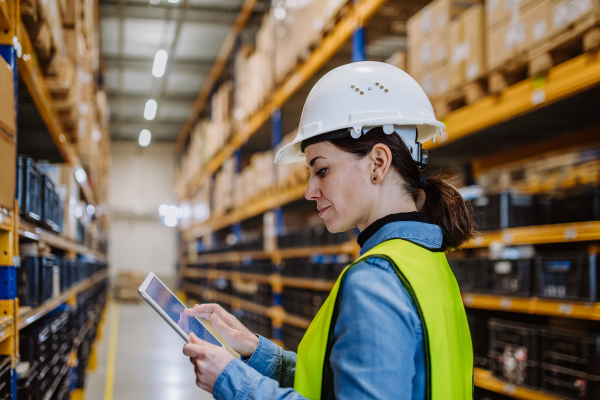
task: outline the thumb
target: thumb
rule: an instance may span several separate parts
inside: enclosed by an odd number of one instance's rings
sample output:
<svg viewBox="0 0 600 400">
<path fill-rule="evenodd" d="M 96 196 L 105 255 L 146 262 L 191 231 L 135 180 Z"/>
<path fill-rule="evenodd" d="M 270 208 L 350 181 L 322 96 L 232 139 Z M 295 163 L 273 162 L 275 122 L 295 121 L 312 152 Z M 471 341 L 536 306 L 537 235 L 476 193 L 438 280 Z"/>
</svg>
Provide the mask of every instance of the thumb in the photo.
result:
<svg viewBox="0 0 600 400">
<path fill-rule="evenodd" d="M 199 345 L 203 345 L 204 343 L 204 341 L 198 338 L 195 333 L 191 332 L 190 332 L 189 336 L 191 343 Z"/>
</svg>

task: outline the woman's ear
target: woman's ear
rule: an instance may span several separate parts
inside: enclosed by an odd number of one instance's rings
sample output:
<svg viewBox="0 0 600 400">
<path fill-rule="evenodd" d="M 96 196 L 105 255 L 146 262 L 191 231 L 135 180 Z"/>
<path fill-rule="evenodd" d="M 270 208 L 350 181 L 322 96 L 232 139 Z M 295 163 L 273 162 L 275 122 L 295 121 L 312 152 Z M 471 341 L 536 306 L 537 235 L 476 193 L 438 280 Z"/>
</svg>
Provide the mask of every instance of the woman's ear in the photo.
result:
<svg viewBox="0 0 600 400">
<path fill-rule="evenodd" d="M 392 155 L 391 151 L 387 145 L 379 143 L 373 147 L 371 151 L 368 155 L 370 165 L 371 183 L 377 184 L 383 181 L 389 170 L 392 163 Z"/>
</svg>

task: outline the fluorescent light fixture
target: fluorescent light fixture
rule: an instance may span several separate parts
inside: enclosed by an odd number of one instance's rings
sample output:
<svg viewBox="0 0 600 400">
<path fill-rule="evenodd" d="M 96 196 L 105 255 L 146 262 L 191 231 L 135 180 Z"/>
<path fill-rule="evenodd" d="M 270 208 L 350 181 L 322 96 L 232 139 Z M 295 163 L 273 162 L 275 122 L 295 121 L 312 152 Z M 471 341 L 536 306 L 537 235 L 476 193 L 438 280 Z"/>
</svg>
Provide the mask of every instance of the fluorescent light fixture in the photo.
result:
<svg viewBox="0 0 600 400">
<path fill-rule="evenodd" d="M 157 102 L 153 99 L 148 99 L 145 105 L 143 117 L 147 120 L 152 120 L 155 118 L 157 111 Z"/>
<path fill-rule="evenodd" d="M 99 129 L 95 129 L 93 133 L 93 139 L 95 142 L 99 142 L 101 140 L 102 136 L 102 134 L 100 130 Z"/>
<path fill-rule="evenodd" d="M 169 206 L 166 204 L 161 204 L 159 207 L 159 215 L 163 217 L 165 217 L 167 215 L 167 211 Z"/>
<path fill-rule="evenodd" d="M 88 205 L 86 208 L 86 210 L 88 214 L 88 215 L 93 216 L 95 213 L 95 207 L 92 205 Z"/>
<path fill-rule="evenodd" d="M 273 13 L 274 17 L 278 20 L 282 20 L 285 19 L 286 15 L 287 14 L 285 9 L 283 7 L 279 6 L 273 9 Z"/>
<path fill-rule="evenodd" d="M 76 218 L 81 218 L 83 215 L 83 211 L 81 207 L 77 206 L 75 209 L 75 214 Z"/>
<path fill-rule="evenodd" d="M 179 3 L 180 0 L 168 0 L 168 3 L 170 3 L 174 4 Z"/>
<path fill-rule="evenodd" d="M 78 183 L 82 184 L 87 181 L 87 176 L 85 171 L 82 167 L 78 167 L 75 171 L 75 176 Z"/>
<path fill-rule="evenodd" d="M 162 49 L 156 52 L 152 71 L 152 75 L 157 78 L 159 78 L 163 76 L 165 72 L 168 58 L 168 54 L 166 50 Z"/>
<path fill-rule="evenodd" d="M 151 140 L 151 133 L 148 129 L 144 129 L 140 132 L 138 142 L 140 146 L 145 147 L 146 147 L 150 144 Z"/>
<path fill-rule="evenodd" d="M 165 218 L 164 223 L 167 227 L 173 227 L 177 226 L 178 222 L 178 219 L 175 217 L 170 215 Z"/>
<path fill-rule="evenodd" d="M 152 5 L 158 5 L 160 2 L 160 0 L 149 0 L 149 3 Z"/>
</svg>

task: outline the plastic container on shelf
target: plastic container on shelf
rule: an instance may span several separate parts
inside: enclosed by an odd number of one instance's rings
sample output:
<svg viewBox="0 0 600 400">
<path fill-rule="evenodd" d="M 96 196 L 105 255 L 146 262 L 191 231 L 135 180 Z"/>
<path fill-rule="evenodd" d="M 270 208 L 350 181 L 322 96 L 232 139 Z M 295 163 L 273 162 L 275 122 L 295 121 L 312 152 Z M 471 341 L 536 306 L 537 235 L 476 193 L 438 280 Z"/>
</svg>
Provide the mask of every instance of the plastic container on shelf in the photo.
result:
<svg viewBox="0 0 600 400">
<path fill-rule="evenodd" d="M 562 329 L 551 328 L 540 330 L 541 346 L 541 375 L 540 384 L 542 389 L 566 399 L 600 399 L 600 335 L 588 333 L 570 331 Z"/>
<path fill-rule="evenodd" d="M 17 268 L 17 289 L 20 305 L 35 307 L 39 305 L 41 301 L 39 296 L 40 276 L 39 257 L 26 257 L 22 259 L 21 268 Z"/>
<path fill-rule="evenodd" d="M 519 323 L 491 318 L 488 323 L 489 333 L 489 351 L 488 355 L 490 368 L 494 376 L 513 384 L 535 388 L 539 387 L 539 358 L 538 327 L 534 325 Z"/>
<path fill-rule="evenodd" d="M 487 274 L 488 270 L 487 265 L 490 261 L 486 259 L 472 258 L 461 259 L 449 257 L 448 261 L 459 286 L 462 291 L 473 292 L 487 292 Z"/>
<path fill-rule="evenodd" d="M 8 400 L 12 398 L 12 387 L 11 364 L 11 356 L 3 356 L 0 360 L 0 398 Z"/>
<path fill-rule="evenodd" d="M 566 190 L 556 195 L 552 198 L 551 213 L 553 219 L 552 223 L 565 223 L 584 222 L 592 220 L 600 220 L 600 192 L 597 187 L 587 186 L 581 186 Z"/>
<path fill-rule="evenodd" d="M 56 192 L 54 184 L 48 176 L 42 174 L 42 223 L 49 228 L 57 232 L 61 231 L 62 222 L 58 221 L 59 217 L 62 221 L 62 201 Z"/>
<path fill-rule="evenodd" d="M 471 338 L 472 338 L 474 362 L 474 366 L 487 369 L 489 365 L 488 356 L 488 338 L 489 334 L 488 327 L 488 318 L 475 311 L 467 309 L 466 311 L 466 315 L 469 326 L 470 332 L 472 332 Z"/>
<path fill-rule="evenodd" d="M 521 296 L 529 296 L 531 293 L 532 259 L 518 259 L 516 260 L 489 260 L 487 276 L 488 280 L 487 286 L 490 292 L 497 294 Z"/>
<path fill-rule="evenodd" d="M 282 329 L 282 339 L 284 346 L 288 350 L 297 351 L 299 345 L 304 335 L 305 330 L 289 324 L 283 324 Z"/>
<path fill-rule="evenodd" d="M 543 254 L 535 258 L 536 270 L 535 295 L 542 297 L 556 299 L 563 299 L 581 301 L 588 301 L 595 302 L 597 299 L 597 294 L 598 276 L 596 264 L 596 256 L 591 254 L 581 252 L 577 253 Z"/>
<path fill-rule="evenodd" d="M 20 400 L 39 400 L 39 395 L 37 383 L 39 364 L 36 362 L 21 362 L 17 367 L 17 398 Z"/>
<path fill-rule="evenodd" d="M 41 221 L 43 204 L 42 199 L 42 195 L 43 175 L 36 164 L 33 159 L 26 156 L 18 156 L 17 186 L 17 196 L 19 203 L 20 214 L 27 219 L 37 222 Z"/>
<path fill-rule="evenodd" d="M 327 298 L 330 292 L 325 291 L 319 291 L 291 288 L 285 288 L 282 293 L 282 306 L 286 312 L 309 319 L 312 319 L 316 315 Z"/>
<path fill-rule="evenodd" d="M 497 193 L 496 195 L 482 196 L 471 201 L 476 225 L 478 230 L 483 231 L 491 231 L 501 229 L 501 196 Z"/>
</svg>

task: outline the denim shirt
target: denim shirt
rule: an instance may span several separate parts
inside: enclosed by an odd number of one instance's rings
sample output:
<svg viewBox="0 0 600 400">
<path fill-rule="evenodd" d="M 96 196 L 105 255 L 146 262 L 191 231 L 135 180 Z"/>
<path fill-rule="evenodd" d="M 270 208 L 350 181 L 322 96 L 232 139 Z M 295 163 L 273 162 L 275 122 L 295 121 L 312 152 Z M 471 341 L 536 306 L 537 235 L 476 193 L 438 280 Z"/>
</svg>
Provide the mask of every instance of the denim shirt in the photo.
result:
<svg viewBox="0 0 600 400">
<path fill-rule="evenodd" d="M 361 260 L 346 275 L 340 293 L 339 314 L 334 330 L 333 345 L 330 358 L 333 376 L 333 391 L 336 399 L 396 399 L 400 400 L 421 399 L 425 398 L 425 366 L 421 323 L 414 304 L 389 262 L 378 258 Z M 296 363 L 296 353 L 287 351 L 266 338 L 259 336 L 259 343 L 253 355 L 246 361 L 234 360 L 229 363 L 215 383 L 213 395 L 216 400 L 252 399 L 259 400 L 306 399 L 293 389 Z M 406 239 L 429 248 L 441 248 L 443 234 L 438 226 L 420 222 L 404 221 L 388 223 L 377 230 L 362 246 L 361 255 L 384 241 L 395 238 Z"/>
</svg>

